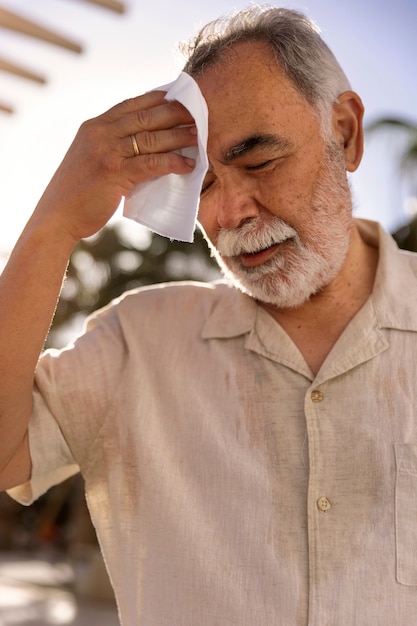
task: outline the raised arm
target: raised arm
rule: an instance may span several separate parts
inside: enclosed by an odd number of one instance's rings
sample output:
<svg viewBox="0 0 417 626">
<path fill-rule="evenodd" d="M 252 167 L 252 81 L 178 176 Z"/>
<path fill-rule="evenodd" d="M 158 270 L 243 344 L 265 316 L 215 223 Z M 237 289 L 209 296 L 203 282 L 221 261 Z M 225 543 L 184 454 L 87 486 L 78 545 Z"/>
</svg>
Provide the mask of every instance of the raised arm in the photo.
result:
<svg viewBox="0 0 417 626">
<path fill-rule="evenodd" d="M 84 123 L 34 211 L 16 245 L 0 278 L 0 491 L 27 481 L 30 477 L 31 465 L 27 436 L 28 424 L 31 412 L 34 371 L 52 319 L 71 253 L 79 240 L 93 234 L 105 225 L 119 205 L 122 198 L 138 182 L 169 173 L 183 174 L 192 170 L 194 163 L 173 152 L 179 148 L 196 145 L 196 134 L 190 114 L 178 103 L 165 101 L 163 92 L 152 92 L 119 104 L 100 116 Z M 131 136 L 136 137 L 141 154 L 135 156 Z"/>
</svg>

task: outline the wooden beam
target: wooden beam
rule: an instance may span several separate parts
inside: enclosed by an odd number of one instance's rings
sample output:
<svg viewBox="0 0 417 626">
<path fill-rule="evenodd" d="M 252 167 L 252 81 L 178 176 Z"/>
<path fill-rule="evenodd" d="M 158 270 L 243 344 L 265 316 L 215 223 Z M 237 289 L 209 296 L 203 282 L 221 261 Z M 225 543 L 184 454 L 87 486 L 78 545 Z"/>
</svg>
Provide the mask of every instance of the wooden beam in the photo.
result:
<svg viewBox="0 0 417 626">
<path fill-rule="evenodd" d="M 11 107 L 1 102 L 0 103 L 0 112 L 3 112 L 8 114 L 12 114 L 14 111 Z"/>
<path fill-rule="evenodd" d="M 63 36 L 56 32 L 46 28 L 41 25 L 9 11 L 3 8 L 0 8 L 0 27 L 8 29 L 22 34 L 27 35 L 58 46 L 77 53 L 83 52 L 81 46 L 77 43 Z"/>
<path fill-rule="evenodd" d="M 124 3 L 120 1 L 116 0 L 83 0 L 86 2 L 97 5 L 121 14 L 126 11 L 126 7 Z"/>
<path fill-rule="evenodd" d="M 7 72 L 26 79 L 31 80 L 40 84 L 44 84 L 47 82 L 44 76 L 42 76 L 32 71 L 5 59 L 0 57 L 0 71 Z"/>
</svg>

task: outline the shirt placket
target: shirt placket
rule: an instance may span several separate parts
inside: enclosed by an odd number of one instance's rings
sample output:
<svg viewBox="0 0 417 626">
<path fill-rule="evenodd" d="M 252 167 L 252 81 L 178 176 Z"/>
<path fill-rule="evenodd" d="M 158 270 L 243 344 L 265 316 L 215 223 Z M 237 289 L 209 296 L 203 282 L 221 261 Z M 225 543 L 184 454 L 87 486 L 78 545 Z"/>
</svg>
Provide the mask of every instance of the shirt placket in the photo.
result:
<svg viewBox="0 0 417 626">
<path fill-rule="evenodd" d="M 309 565 L 309 613 L 308 626 L 339 626 L 334 621 L 335 607 L 343 603 L 343 599 L 338 597 L 337 582 L 331 572 L 337 571 L 337 555 L 329 549 L 328 540 L 334 548 L 338 544 L 337 537 L 341 538 L 342 528 L 336 506 L 338 495 L 332 492 L 336 487 L 335 479 L 338 474 L 337 455 L 343 453 L 344 440 L 342 435 L 338 430 L 338 421 L 335 417 L 335 411 L 349 419 L 349 403 L 345 395 L 348 389 L 344 380 L 349 371 L 372 359 L 386 349 L 387 343 L 379 331 L 375 330 L 369 333 L 366 341 L 349 343 L 346 337 L 344 343 L 345 353 L 340 345 L 342 358 L 324 366 L 305 394 L 304 403 L 309 455 L 309 476 L 307 509 Z M 341 486 L 338 482 L 339 493 Z"/>
<path fill-rule="evenodd" d="M 320 589 L 323 582 L 320 563 L 320 535 L 324 531 L 323 525 L 330 521 L 332 504 L 332 494 L 327 492 L 325 476 L 329 470 L 326 466 L 322 438 L 320 434 L 320 415 L 326 402 L 325 383 L 317 387 L 313 385 L 307 390 L 305 398 L 305 411 L 309 450 L 309 481 L 307 511 L 308 529 L 309 565 L 309 613 L 308 626 L 329 626 L 326 620 L 326 609 L 322 606 L 321 599 L 324 590 Z M 327 595 L 330 590 L 326 589 Z"/>
</svg>

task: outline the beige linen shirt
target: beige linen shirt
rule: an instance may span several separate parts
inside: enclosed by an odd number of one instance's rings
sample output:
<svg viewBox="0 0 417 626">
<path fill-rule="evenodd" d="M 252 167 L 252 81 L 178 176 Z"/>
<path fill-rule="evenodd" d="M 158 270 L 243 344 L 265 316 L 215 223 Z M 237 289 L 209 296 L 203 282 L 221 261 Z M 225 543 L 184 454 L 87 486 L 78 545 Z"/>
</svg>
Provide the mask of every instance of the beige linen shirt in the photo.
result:
<svg viewBox="0 0 417 626">
<path fill-rule="evenodd" d="M 297 348 L 276 322 L 254 300 L 223 284 L 178 284 L 145 289 L 129 294 L 91 319 L 88 332 L 62 353 L 51 351 L 42 358 L 37 371 L 34 412 L 30 432 L 34 468 L 32 482 L 13 491 L 13 495 L 27 502 L 51 485 L 80 468 L 85 479 L 88 503 L 117 596 L 121 620 L 124 626 L 409 626 L 417 624 L 417 255 L 398 251 L 392 239 L 373 223 L 361 222 L 362 236 L 380 248 L 380 261 L 373 295 L 354 318 L 314 378 Z"/>
</svg>

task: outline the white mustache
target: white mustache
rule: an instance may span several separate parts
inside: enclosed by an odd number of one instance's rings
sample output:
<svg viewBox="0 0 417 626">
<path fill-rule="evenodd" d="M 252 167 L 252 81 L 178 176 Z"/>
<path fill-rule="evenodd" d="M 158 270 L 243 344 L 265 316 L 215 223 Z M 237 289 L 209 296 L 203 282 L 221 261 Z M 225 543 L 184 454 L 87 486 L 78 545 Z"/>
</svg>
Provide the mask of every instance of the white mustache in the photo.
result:
<svg viewBox="0 0 417 626">
<path fill-rule="evenodd" d="M 264 223 L 261 218 L 257 217 L 250 221 L 235 229 L 220 229 L 215 247 L 219 254 L 224 257 L 231 257 L 246 254 L 255 253 L 291 238 L 298 238 L 296 230 L 285 222 L 276 216 L 272 222 Z"/>
</svg>

